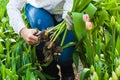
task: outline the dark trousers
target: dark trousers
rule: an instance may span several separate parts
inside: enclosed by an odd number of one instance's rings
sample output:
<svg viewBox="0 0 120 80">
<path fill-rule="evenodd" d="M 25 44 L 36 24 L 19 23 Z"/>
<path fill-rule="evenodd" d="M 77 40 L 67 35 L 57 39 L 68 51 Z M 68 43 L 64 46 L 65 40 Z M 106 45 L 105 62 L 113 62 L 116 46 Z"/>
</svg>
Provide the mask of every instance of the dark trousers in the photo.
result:
<svg viewBox="0 0 120 80">
<path fill-rule="evenodd" d="M 29 23 L 32 28 L 38 28 L 40 30 L 44 30 L 48 28 L 48 27 L 55 26 L 56 22 L 52 15 L 48 12 L 42 8 L 38 8 L 31 6 L 33 5 L 27 4 L 25 8 L 26 16 Z M 45 67 L 43 67 L 44 72 L 51 75 L 56 76 L 54 77 L 59 78 L 58 75 L 58 69 L 56 65 L 59 64 L 61 68 L 61 74 L 63 77 L 66 76 L 73 76 L 74 74 L 72 66 L 73 61 L 72 59 L 72 55 L 75 47 L 73 46 L 71 47 L 70 47 L 63 49 L 62 56 L 61 54 L 58 58 L 58 61 L 53 61 L 49 66 Z M 67 35 L 65 39 L 65 41 L 63 45 L 64 45 L 70 42 L 74 42 L 76 40 L 72 31 L 70 30 L 68 30 Z M 42 48 L 44 44 L 41 44 L 36 47 L 36 52 L 38 59 L 38 60 L 42 61 L 44 58 L 44 56 L 40 53 L 42 52 Z M 60 38 L 60 42 L 61 40 L 63 35 L 61 33 Z M 55 79 L 58 80 L 60 79 Z"/>
</svg>

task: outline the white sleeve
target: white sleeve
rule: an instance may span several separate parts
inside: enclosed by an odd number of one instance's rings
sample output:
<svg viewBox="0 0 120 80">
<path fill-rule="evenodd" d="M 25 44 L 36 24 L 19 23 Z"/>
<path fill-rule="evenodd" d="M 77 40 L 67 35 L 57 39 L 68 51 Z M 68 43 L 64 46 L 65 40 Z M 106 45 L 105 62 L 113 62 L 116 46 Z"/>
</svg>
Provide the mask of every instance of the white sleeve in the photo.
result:
<svg viewBox="0 0 120 80">
<path fill-rule="evenodd" d="M 22 18 L 21 12 L 20 12 L 22 9 L 25 3 L 25 0 L 10 0 L 8 4 L 7 5 L 7 12 L 9 17 L 10 23 L 10 24 L 13 28 L 15 32 L 19 34 L 19 31 L 24 27 L 26 27 Z"/>
<path fill-rule="evenodd" d="M 71 11 L 73 6 L 73 0 L 65 0 L 65 2 L 63 8 L 64 11 L 63 12 L 62 18 L 64 19 L 66 16 L 68 11 Z"/>
</svg>

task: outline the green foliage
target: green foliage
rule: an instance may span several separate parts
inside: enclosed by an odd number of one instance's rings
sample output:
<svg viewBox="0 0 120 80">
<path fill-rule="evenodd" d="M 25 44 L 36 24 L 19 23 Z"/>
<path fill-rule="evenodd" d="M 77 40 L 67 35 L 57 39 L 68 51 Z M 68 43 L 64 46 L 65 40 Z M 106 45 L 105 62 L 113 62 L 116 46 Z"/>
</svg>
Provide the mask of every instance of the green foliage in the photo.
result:
<svg viewBox="0 0 120 80">
<path fill-rule="evenodd" d="M 74 26 L 74 31 L 76 36 L 79 42 L 85 35 L 86 33 L 86 31 L 83 20 L 82 19 L 83 14 L 81 13 L 75 13 L 77 12 L 73 13 L 72 14 Z"/>
<path fill-rule="evenodd" d="M 119 50 L 120 44 L 120 22 L 120 10 L 119 1 L 115 0 L 90 0 L 86 1 L 80 0 L 74 0 L 74 5 L 72 14 L 74 26 L 73 32 L 74 30 L 76 37 L 78 41 L 76 43 L 77 46 L 73 58 L 74 56 L 74 62 L 76 66 L 77 69 L 80 66 L 77 64 L 78 60 L 78 55 L 80 60 L 81 58 L 82 63 L 85 68 L 82 72 L 81 75 L 81 80 L 98 80 L 98 79 L 100 80 L 105 79 L 103 80 L 113 79 L 118 80 L 118 77 L 120 76 L 116 76 L 120 73 L 116 70 L 119 70 L 118 66 L 120 63 L 119 64 L 120 56 L 120 48 Z M 85 24 L 83 21 L 82 16 L 85 14 L 89 14 L 90 18 L 90 21 L 92 21 L 92 29 L 90 30 L 86 30 L 85 25 Z M 89 68 L 91 69 L 91 66 L 95 68 L 94 69 L 92 73 L 90 72 L 89 74 Z M 81 4 L 79 3 L 83 3 L 86 2 L 85 4 Z M 77 6 L 83 6 L 79 8 Z M 88 70 L 86 70 L 86 66 L 88 69 Z M 76 51 L 77 53 L 77 58 L 76 55 Z M 115 71 L 117 72 L 114 72 Z"/>
<path fill-rule="evenodd" d="M 84 67 L 85 67 L 81 73 L 80 78 L 82 80 L 103 80 L 112 80 L 117 80 L 120 76 L 119 69 L 120 71 L 120 18 L 120 0 L 73 0 L 74 4 L 73 5 L 72 12 L 70 12 L 72 17 L 74 26 L 73 28 L 73 32 L 74 32 L 77 39 L 77 41 L 75 42 L 71 42 L 65 45 L 63 45 L 67 30 L 65 26 L 65 20 L 52 29 L 50 31 L 54 30 L 56 31 L 52 34 L 55 35 L 50 40 L 54 42 L 59 36 L 64 31 L 64 35 L 62 40 L 61 45 L 64 49 L 70 46 L 75 46 L 76 48 L 73 55 L 73 59 L 75 64 L 76 70 L 78 70 L 79 64 L 79 59 L 81 59 L 83 66 Z M 0 80 L 38 80 L 38 79 L 42 80 L 46 80 L 46 77 L 50 79 L 54 79 L 54 78 L 46 74 L 42 73 L 42 71 L 37 69 L 39 65 L 45 66 L 49 65 L 49 63 L 43 64 L 38 64 L 35 53 L 35 47 L 27 45 L 21 37 L 13 31 L 12 27 L 10 26 L 8 21 L 9 21 L 6 11 L 6 5 L 8 1 L 9 0 L 0 0 Z M 90 21 L 92 22 L 92 29 L 88 31 L 85 27 L 85 23 L 83 20 L 83 15 L 87 13 L 90 17 Z"/>
<path fill-rule="evenodd" d="M 42 70 L 37 70 L 38 65 L 41 65 L 37 63 L 35 52 L 35 47 L 28 45 L 27 45 L 21 37 L 13 31 L 12 27 L 9 25 L 9 21 L 6 10 L 6 5 L 8 2 L 8 0 L 0 0 L 0 80 L 36 80 L 40 79 L 42 80 L 46 80 L 45 77 L 41 71 Z"/>
<path fill-rule="evenodd" d="M 85 80 L 85 77 L 88 76 L 86 75 L 90 73 L 90 69 L 85 68 L 82 72 L 80 76 L 80 80 Z"/>
</svg>

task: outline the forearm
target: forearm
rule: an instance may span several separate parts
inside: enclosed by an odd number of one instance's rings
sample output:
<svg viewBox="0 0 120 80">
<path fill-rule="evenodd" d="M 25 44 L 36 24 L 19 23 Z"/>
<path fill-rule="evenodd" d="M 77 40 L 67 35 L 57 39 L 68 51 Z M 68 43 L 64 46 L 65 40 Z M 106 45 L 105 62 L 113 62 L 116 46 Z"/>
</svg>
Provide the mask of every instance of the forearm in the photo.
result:
<svg viewBox="0 0 120 80">
<path fill-rule="evenodd" d="M 23 21 L 20 10 L 21 10 L 24 3 L 25 2 L 20 1 L 22 2 L 19 2 L 19 4 L 14 3 L 16 2 L 13 3 L 13 1 L 17 1 L 15 0 L 11 0 L 7 5 L 7 10 L 9 18 L 10 24 L 13 28 L 15 32 L 19 34 L 20 30 L 24 27 L 25 27 L 24 21 Z M 20 6 L 20 4 L 21 4 L 21 5 Z"/>
<path fill-rule="evenodd" d="M 65 0 L 65 5 L 64 3 L 63 10 L 64 10 L 63 13 L 62 18 L 64 19 L 66 16 L 68 11 L 71 11 L 73 6 L 73 0 Z"/>
</svg>

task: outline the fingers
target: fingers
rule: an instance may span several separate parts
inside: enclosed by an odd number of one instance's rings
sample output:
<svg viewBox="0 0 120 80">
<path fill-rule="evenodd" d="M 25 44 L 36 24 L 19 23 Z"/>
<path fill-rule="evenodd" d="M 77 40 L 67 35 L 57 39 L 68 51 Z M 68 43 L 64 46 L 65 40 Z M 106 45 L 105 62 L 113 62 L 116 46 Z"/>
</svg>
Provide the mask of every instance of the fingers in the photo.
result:
<svg viewBox="0 0 120 80">
<path fill-rule="evenodd" d="M 39 31 L 35 34 L 36 36 L 40 35 L 41 31 Z"/>
<path fill-rule="evenodd" d="M 41 32 L 36 29 L 34 29 L 30 32 L 32 33 L 28 38 L 28 44 L 35 45 L 39 43 L 37 35 L 38 36 L 40 33 Z"/>
<path fill-rule="evenodd" d="M 31 29 L 31 33 L 35 35 L 36 34 L 40 31 L 37 29 Z"/>
<path fill-rule="evenodd" d="M 39 34 L 39 30 L 35 29 L 28 29 L 26 28 L 21 31 L 21 35 L 23 38 L 27 43 L 27 44 L 31 45 L 35 45 L 39 43 L 38 38 L 39 37 L 35 36 Z"/>
<path fill-rule="evenodd" d="M 28 39 L 29 44 L 33 44 L 31 45 L 36 44 L 38 43 L 38 37 L 33 35 L 30 35 Z"/>
<path fill-rule="evenodd" d="M 34 29 L 33 34 L 38 37 L 40 35 L 41 31 L 37 30 L 39 29 Z"/>
</svg>

